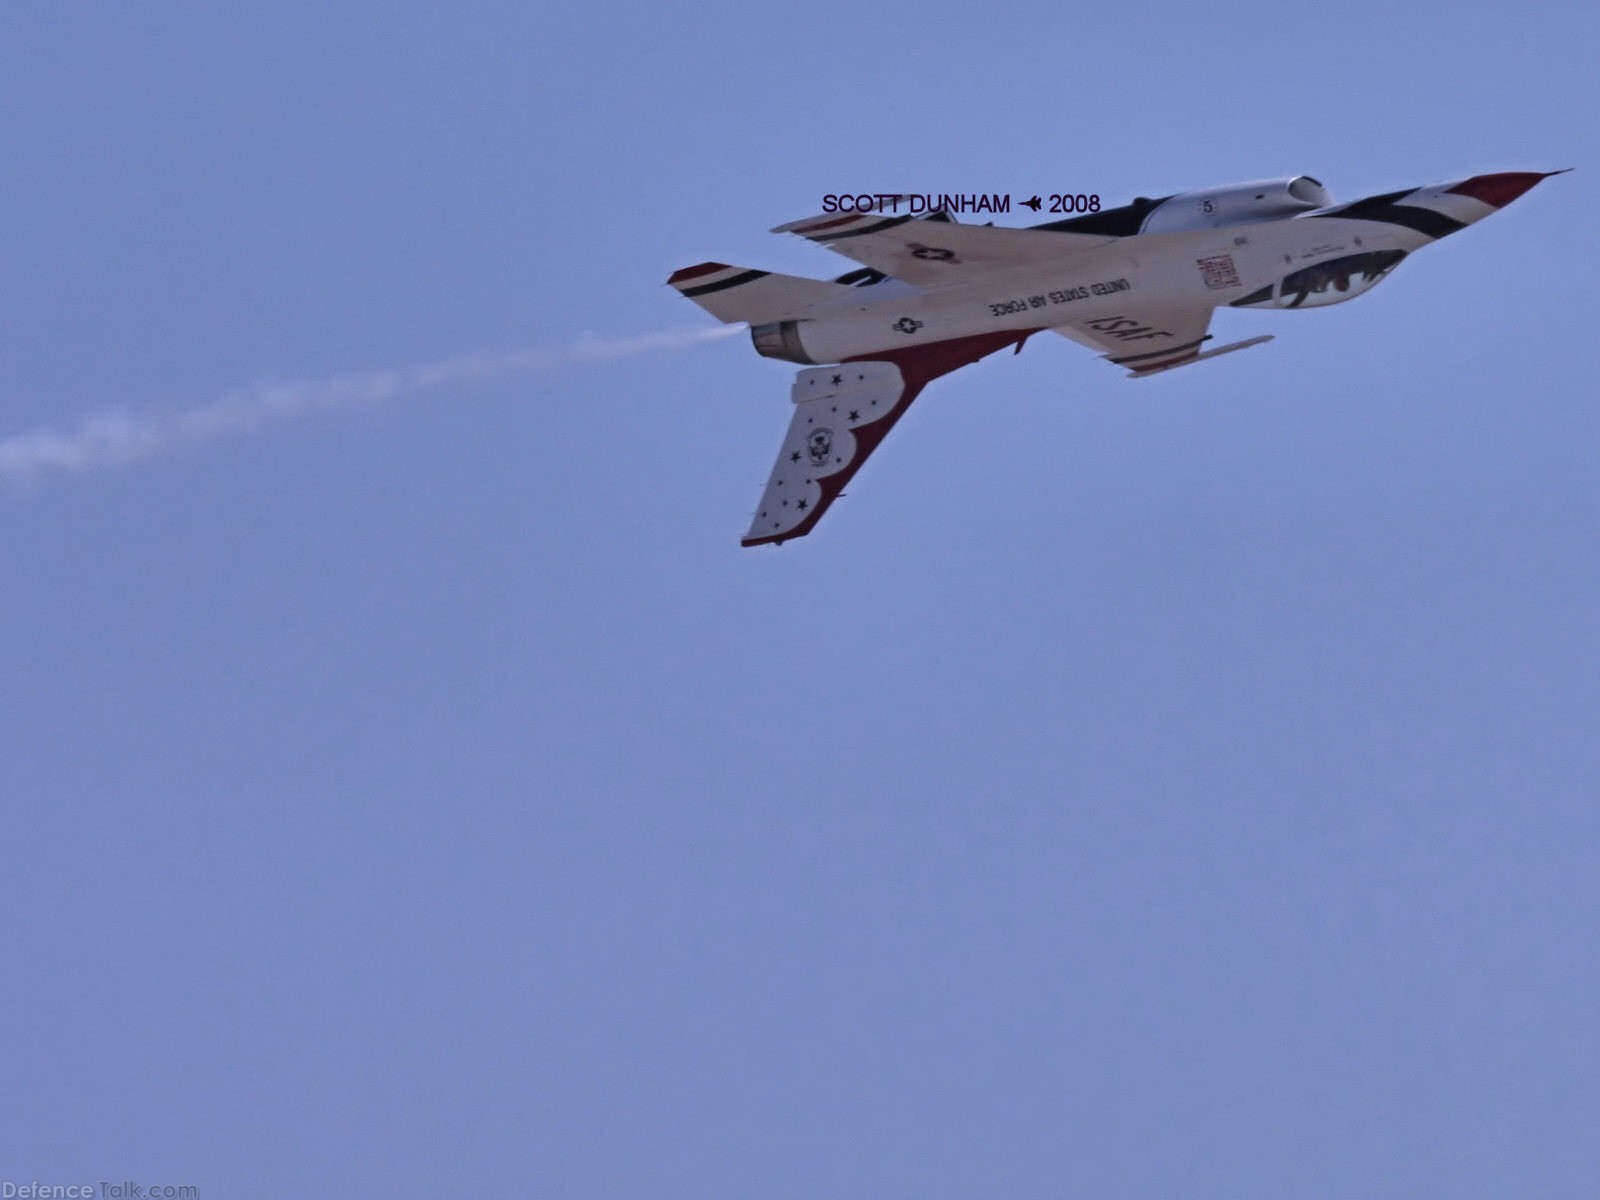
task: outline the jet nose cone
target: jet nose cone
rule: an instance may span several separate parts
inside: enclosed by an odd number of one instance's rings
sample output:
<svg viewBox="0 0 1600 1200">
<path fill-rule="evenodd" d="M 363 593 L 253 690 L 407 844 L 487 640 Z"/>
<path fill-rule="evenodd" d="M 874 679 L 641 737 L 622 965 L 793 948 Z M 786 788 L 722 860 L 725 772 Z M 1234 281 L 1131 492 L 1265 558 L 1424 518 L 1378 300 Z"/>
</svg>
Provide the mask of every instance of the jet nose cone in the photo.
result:
<svg viewBox="0 0 1600 1200">
<path fill-rule="evenodd" d="M 1466 195 L 1498 209 L 1505 206 L 1525 193 L 1543 179 L 1563 171 L 1545 173 L 1535 172 L 1509 172 L 1474 176 L 1450 188 L 1449 193 Z"/>
</svg>

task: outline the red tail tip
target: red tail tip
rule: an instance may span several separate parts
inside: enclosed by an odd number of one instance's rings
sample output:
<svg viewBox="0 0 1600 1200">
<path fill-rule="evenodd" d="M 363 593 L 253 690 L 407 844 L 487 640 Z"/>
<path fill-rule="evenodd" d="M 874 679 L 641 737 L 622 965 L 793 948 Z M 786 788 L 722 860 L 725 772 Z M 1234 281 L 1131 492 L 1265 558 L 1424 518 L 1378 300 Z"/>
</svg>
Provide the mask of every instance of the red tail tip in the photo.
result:
<svg viewBox="0 0 1600 1200">
<path fill-rule="evenodd" d="M 1528 191 L 1543 179 L 1563 172 L 1507 172 L 1474 176 L 1449 189 L 1450 193 L 1467 195 L 1495 208 L 1502 208 Z"/>
</svg>

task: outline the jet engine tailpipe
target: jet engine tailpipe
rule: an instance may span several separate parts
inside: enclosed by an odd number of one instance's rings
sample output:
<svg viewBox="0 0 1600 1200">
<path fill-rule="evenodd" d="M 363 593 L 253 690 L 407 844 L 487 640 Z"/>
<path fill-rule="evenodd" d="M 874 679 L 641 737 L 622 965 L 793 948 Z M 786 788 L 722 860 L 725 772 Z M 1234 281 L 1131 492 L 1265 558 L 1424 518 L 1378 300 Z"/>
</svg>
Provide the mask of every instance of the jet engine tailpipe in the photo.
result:
<svg viewBox="0 0 1600 1200">
<path fill-rule="evenodd" d="M 816 362 L 806 351 L 801 342 L 798 329 L 799 322 L 791 319 L 776 322 L 751 326 L 750 333 L 755 350 L 762 356 L 802 364 L 812 364 Z"/>
</svg>

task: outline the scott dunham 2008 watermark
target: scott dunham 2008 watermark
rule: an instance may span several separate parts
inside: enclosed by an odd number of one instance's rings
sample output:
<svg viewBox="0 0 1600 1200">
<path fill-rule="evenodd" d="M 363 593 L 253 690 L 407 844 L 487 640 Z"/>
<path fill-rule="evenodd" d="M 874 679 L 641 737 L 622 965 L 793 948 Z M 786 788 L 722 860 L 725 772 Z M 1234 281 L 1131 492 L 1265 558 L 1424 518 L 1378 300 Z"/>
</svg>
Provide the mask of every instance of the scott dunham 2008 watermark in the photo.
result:
<svg viewBox="0 0 1600 1200">
<path fill-rule="evenodd" d="M 200 1192 L 197 1186 L 185 1184 L 145 1184 L 135 1181 L 81 1183 L 75 1184 L 48 1184 L 36 1180 L 23 1183 L 10 1180 L 0 1180 L 0 1200 L 198 1200 Z"/>
<path fill-rule="evenodd" d="M 930 215 L 936 213 L 955 215 L 980 214 L 1008 214 L 1012 212 L 1013 196 L 1007 193 L 828 193 L 823 196 L 821 206 L 824 214 L 845 213 L 889 215 Z M 1018 206 L 1052 214 L 1083 214 L 1099 212 L 1102 206 L 1098 193 L 1065 193 L 1037 194 L 1014 201 Z"/>
</svg>

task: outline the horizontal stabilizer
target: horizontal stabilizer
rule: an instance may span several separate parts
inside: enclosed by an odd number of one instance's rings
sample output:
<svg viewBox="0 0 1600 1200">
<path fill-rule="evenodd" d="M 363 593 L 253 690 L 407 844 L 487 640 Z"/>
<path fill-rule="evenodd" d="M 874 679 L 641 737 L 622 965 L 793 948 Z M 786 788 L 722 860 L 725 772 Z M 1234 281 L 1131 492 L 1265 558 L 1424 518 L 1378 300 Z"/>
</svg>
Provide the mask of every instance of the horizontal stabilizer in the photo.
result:
<svg viewBox="0 0 1600 1200">
<path fill-rule="evenodd" d="M 847 285 L 716 263 L 708 262 L 676 271 L 666 282 L 724 323 L 764 324 L 798 316 L 804 309 L 831 299 L 852 294 L 853 289 Z"/>
<path fill-rule="evenodd" d="M 884 352 L 878 361 L 852 361 L 800 371 L 790 391 L 793 405 L 789 426 L 759 506 L 741 545 L 777 544 L 809 533 L 927 383 L 1010 345 L 1020 346 L 1030 334 L 1008 330 Z"/>
<path fill-rule="evenodd" d="M 748 546 L 779 542 L 808 533 L 917 394 L 894 363 L 877 361 L 844 364 L 800 371 L 790 392 L 794 403 L 789 428 L 753 521 L 741 544 Z"/>
</svg>

